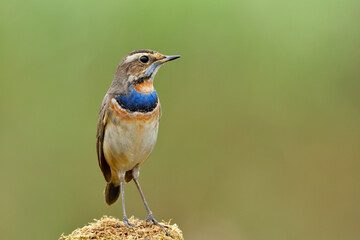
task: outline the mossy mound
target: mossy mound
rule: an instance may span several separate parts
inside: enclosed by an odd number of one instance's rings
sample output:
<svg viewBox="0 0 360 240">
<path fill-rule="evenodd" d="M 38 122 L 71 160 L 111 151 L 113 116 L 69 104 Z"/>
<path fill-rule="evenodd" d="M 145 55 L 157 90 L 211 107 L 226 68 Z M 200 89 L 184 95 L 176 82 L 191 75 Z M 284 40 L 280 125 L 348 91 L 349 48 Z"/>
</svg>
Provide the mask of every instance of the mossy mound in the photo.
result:
<svg viewBox="0 0 360 240">
<path fill-rule="evenodd" d="M 81 228 L 75 230 L 70 234 L 65 236 L 64 233 L 58 240 L 78 240 L 95 239 L 118 240 L 137 240 L 143 239 L 166 240 L 183 240 L 183 236 L 181 231 L 176 224 L 170 225 L 170 222 L 159 222 L 166 228 L 170 235 L 171 236 L 167 236 L 164 230 L 158 226 L 153 224 L 150 228 L 148 222 L 139 221 L 133 217 L 129 218 L 129 222 L 135 225 L 132 229 L 125 226 L 123 222 L 118 219 L 112 217 L 104 216 L 100 220 L 96 220 L 88 225 Z"/>
</svg>

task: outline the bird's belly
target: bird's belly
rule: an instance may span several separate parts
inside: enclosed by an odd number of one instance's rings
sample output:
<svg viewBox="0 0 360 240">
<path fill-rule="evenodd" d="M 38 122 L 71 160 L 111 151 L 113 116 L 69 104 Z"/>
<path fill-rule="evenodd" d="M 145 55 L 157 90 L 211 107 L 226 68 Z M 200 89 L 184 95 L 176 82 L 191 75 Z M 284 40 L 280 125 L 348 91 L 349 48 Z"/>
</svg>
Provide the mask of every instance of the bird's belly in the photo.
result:
<svg viewBox="0 0 360 240">
<path fill-rule="evenodd" d="M 133 169 L 138 164 L 144 163 L 151 153 L 155 145 L 158 132 L 158 126 L 159 122 L 158 119 L 153 119 L 149 121 L 136 120 L 130 121 L 117 121 L 116 125 L 112 120 L 107 124 L 105 132 L 103 148 L 106 161 L 107 161 L 112 171 L 123 172 Z"/>
</svg>

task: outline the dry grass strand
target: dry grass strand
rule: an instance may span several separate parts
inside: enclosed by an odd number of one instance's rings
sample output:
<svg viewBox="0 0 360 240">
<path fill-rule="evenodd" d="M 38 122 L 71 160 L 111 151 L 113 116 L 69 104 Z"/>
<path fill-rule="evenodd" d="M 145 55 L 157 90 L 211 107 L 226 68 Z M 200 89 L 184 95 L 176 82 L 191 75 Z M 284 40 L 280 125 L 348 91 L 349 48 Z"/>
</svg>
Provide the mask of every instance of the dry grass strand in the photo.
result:
<svg viewBox="0 0 360 240">
<path fill-rule="evenodd" d="M 170 225 L 170 221 L 168 222 L 159 222 L 169 231 L 170 237 L 166 236 L 165 231 L 156 225 L 152 225 L 152 227 L 149 227 L 149 223 L 141 221 L 133 217 L 129 218 L 129 222 L 135 225 L 132 229 L 125 226 L 123 222 L 113 217 L 104 216 L 99 220 L 94 219 L 95 222 L 91 223 L 83 228 L 79 228 L 75 230 L 69 235 L 62 235 L 58 240 L 76 240 L 98 239 L 117 240 L 138 240 L 143 239 L 166 240 L 183 240 L 183 235 L 181 231 L 176 224 Z"/>
</svg>

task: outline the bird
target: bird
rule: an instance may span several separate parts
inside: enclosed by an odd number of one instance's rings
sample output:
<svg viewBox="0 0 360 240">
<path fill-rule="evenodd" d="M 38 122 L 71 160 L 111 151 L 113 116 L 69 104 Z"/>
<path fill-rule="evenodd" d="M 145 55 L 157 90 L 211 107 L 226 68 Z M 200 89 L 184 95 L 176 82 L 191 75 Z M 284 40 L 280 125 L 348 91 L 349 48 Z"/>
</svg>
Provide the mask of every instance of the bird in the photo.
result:
<svg viewBox="0 0 360 240">
<path fill-rule="evenodd" d="M 106 203 L 110 205 L 116 202 L 121 192 L 123 216 L 123 223 L 130 228 L 135 226 L 130 223 L 126 214 L 125 201 L 124 184 L 133 180 L 137 187 L 146 209 L 148 216 L 146 221 L 150 223 L 150 228 L 154 224 L 160 227 L 169 235 L 168 231 L 154 218 L 142 191 L 138 180 L 140 167 L 149 157 L 154 148 L 157 138 L 160 118 L 161 116 L 161 107 L 158 95 L 153 86 L 154 78 L 160 67 L 165 63 L 180 58 L 180 55 L 164 55 L 158 52 L 146 49 L 132 51 L 124 57 L 119 64 L 111 84 L 102 102 L 99 113 L 97 127 L 96 142 L 96 146 L 98 162 L 100 168 L 106 181 L 106 185 L 104 193 Z"/>
</svg>

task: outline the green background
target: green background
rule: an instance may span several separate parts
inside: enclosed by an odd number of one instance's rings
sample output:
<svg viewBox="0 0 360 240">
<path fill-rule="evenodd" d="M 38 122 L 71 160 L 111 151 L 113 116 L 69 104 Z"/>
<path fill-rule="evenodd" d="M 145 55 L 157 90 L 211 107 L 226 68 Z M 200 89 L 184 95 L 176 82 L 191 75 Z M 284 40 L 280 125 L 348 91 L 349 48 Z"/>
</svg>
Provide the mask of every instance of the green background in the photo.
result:
<svg viewBox="0 0 360 240">
<path fill-rule="evenodd" d="M 163 109 L 157 145 L 153 153 L 141 170 L 140 181 L 155 218 L 176 222 L 183 231 L 186 239 L 242 239 L 246 240 L 359 239 L 360 232 L 360 2 L 356 0 L 277 1 L 257 0 L 192 1 L 158 0 L 117 1 L 62 0 L 0 1 L 0 185 L 1 239 L 57 239 L 63 232 L 68 233 L 105 214 L 122 218 L 121 203 L 108 207 L 103 198 L 104 180 L 97 163 L 95 141 L 98 110 L 120 60 L 132 50 L 147 48 L 166 54 L 179 54 L 183 57 L 162 67 L 155 80 L 155 86 L 160 97 Z M 146 219 L 146 213 L 134 183 L 125 186 L 128 215 Z"/>
</svg>

